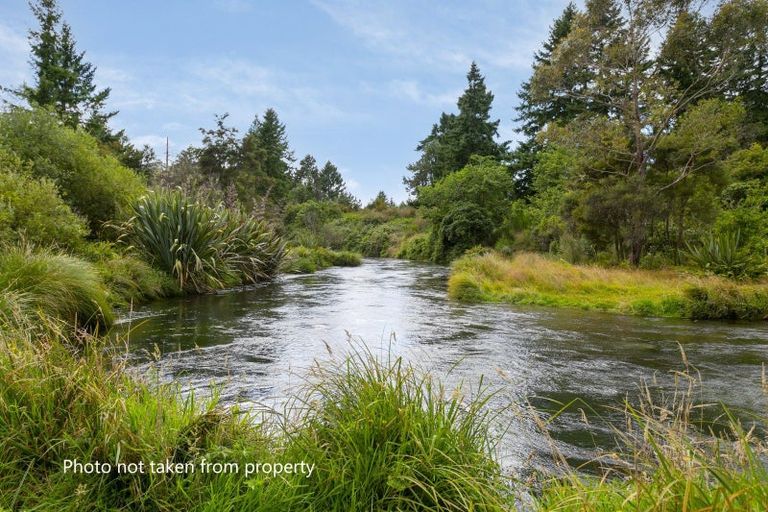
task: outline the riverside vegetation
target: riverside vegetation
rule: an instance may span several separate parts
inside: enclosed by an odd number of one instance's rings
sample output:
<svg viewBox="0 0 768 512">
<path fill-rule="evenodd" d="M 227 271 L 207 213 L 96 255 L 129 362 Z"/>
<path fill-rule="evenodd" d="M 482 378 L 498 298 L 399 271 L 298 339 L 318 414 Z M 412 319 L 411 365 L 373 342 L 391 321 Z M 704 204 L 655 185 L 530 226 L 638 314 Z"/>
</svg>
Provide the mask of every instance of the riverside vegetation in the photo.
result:
<svg viewBox="0 0 768 512">
<path fill-rule="evenodd" d="M 167 169 L 162 168 L 149 148 L 138 148 L 107 123 L 116 114 L 103 110 L 110 91 L 95 88 L 93 67 L 79 52 L 54 0 L 32 4 L 41 29 L 30 34 L 35 83 L 14 90 L 23 105 L 7 106 L 0 116 L 0 502 L 3 509 L 100 510 L 507 510 L 522 505 L 541 510 L 766 510 L 766 448 L 761 427 L 746 429 L 724 410 L 725 427 L 713 432 L 694 417 L 693 382 L 678 402 L 626 404 L 627 430 L 616 434 L 623 448 L 609 458 L 617 461 L 592 478 L 564 465 L 564 475 L 511 484 L 494 459 L 484 395 L 464 398 L 396 359 L 380 358 L 362 349 L 318 373 L 283 415 L 265 419 L 182 394 L 177 386 L 131 376 L 107 354 L 104 332 L 114 321 L 116 308 L 171 295 L 201 293 L 264 281 L 281 271 L 308 272 L 331 265 L 359 265 L 360 255 L 455 263 L 449 291 L 458 298 L 586 307 L 635 314 L 700 318 L 765 318 L 768 305 L 765 280 L 768 162 L 766 113 L 767 5 L 764 0 L 724 1 L 707 16 L 686 8 L 589 0 L 583 12 L 569 5 L 535 59 L 533 76 L 520 93 L 524 141 L 514 152 L 497 140 L 497 124 L 489 116 L 493 97 L 474 63 L 456 114 L 445 114 L 418 147 L 421 155 L 406 181 L 413 200 L 397 206 L 382 192 L 364 208 L 348 191 L 337 167 L 306 155 L 297 166 L 276 111 L 269 109 L 240 137 L 221 114 L 212 129 L 202 129 L 202 145 L 184 150 Z M 198 462 L 203 457 L 210 461 L 304 460 L 318 465 L 314 478 L 189 474 L 95 475 L 63 473 L 63 460 Z M 651 53 L 650 33 L 664 33 L 658 54 Z M 544 430 L 547 419 L 530 413 Z"/>
</svg>

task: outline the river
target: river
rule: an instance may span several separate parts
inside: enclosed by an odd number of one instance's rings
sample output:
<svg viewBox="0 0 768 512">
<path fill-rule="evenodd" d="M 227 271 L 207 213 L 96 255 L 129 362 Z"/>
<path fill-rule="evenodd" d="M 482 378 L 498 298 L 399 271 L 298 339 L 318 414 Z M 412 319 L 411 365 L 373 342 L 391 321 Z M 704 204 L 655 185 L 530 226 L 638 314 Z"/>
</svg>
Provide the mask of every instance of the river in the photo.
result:
<svg viewBox="0 0 768 512">
<path fill-rule="evenodd" d="M 496 392 L 489 406 L 499 413 L 494 427 L 499 439 L 497 458 L 515 475 L 531 467 L 551 467 L 550 441 L 519 408 L 529 404 L 546 416 L 573 399 L 579 398 L 590 423 L 586 424 L 576 406 L 553 422 L 549 431 L 557 448 L 570 460 L 581 461 L 594 457 L 596 447 L 611 449 L 613 436 L 606 423 L 621 416 L 610 408 L 638 396 L 641 382 L 648 382 L 655 394 L 673 392 L 674 372 L 684 368 L 681 346 L 689 363 L 701 376 L 700 402 L 723 402 L 748 418 L 749 411 L 768 411 L 766 396 L 761 387 L 762 365 L 768 361 L 768 323 L 743 324 L 636 318 L 575 310 L 521 307 L 499 304 L 462 304 L 446 298 L 447 267 L 394 260 L 366 259 L 361 267 L 328 269 L 311 275 L 285 276 L 271 283 L 217 294 L 161 301 L 140 308 L 122 320 L 120 330 L 128 335 L 125 356 L 134 371 L 142 373 L 154 366 L 162 379 L 178 379 L 185 390 L 206 394 L 215 383 L 225 404 L 240 403 L 252 408 L 278 408 L 302 382 L 307 370 L 314 362 L 340 357 L 351 348 L 346 332 L 363 341 L 375 351 L 389 351 L 438 376 L 451 388 L 462 382 L 468 395 L 477 387 L 481 374 Z"/>
</svg>

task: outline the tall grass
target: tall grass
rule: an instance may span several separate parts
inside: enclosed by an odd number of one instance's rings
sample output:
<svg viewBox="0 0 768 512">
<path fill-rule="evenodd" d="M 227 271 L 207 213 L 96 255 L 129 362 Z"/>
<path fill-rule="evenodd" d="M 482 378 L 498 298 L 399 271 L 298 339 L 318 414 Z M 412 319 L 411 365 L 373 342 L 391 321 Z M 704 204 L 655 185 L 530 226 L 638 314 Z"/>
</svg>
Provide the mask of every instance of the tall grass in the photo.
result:
<svg viewBox="0 0 768 512">
<path fill-rule="evenodd" d="M 362 264 L 362 256 L 358 253 L 347 251 L 336 251 L 322 247 L 314 247 L 297 246 L 289 248 L 281 270 L 288 273 L 312 273 L 322 269 L 334 266 L 358 266 Z"/>
<path fill-rule="evenodd" d="M 154 264 L 174 277 L 183 290 L 202 292 L 265 279 L 274 275 L 284 254 L 284 244 L 264 223 L 243 215 L 229 211 L 222 206 L 212 207 L 189 200 L 179 191 L 169 192 L 154 192 L 142 197 L 133 205 L 133 217 L 121 227 L 121 239 Z"/>
<path fill-rule="evenodd" d="M 508 502 L 498 468 L 489 455 L 479 404 L 464 406 L 457 397 L 445 397 L 443 391 L 398 360 L 381 360 L 360 352 L 343 364 L 323 371 L 283 419 L 275 417 L 259 420 L 241 411 L 219 407 L 215 398 L 205 402 L 181 397 L 178 387 L 130 377 L 123 368 L 106 358 L 103 344 L 93 339 L 74 352 L 58 339 L 34 340 L 0 331 L 0 510 L 272 510 L 276 511 L 433 510 L 505 510 Z M 204 458 L 212 462 L 304 462 L 317 465 L 313 474 L 254 475 L 201 473 L 87 474 L 64 473 L 64 459 L 110 462 L 168 461 L 197 464 Z"/>
<path fill-rule="evenodd" d="M 635 315 L 664 317 L 756 320 L 768 318 L 768 283 L 761 282 L 737 284 L 716 276 L 697 277 L 670 270 L 649 271 L 629 269 L 611 269 L 594 266 L 572 265 L 564 261 L 528 253 L 519 253 L 508 259 L 496 253 L 466 256 L 454 262 L 448 286 L 450 296 L 459 300 L 503 302 L 589 309 Z"/>
<path fill-rule="evenodd" d="M 753 427 L 746 428 L 725 407 L 714 404 L 702 404 L 696 399 L 700 381 L 697 374 L 688 370 L 676 374 L 677 385 L 673 394 L 666 397 L 655 397 L 647 387 L 642 388 L 641 398 L 637 406 L 626 402 L 624 410 L 625 425 L 613 429 L 620 447 L 617 452 L 604 454 L 600 460 L 612 462 L 596 476 L 588 476 L 570 468 L 566 468 L 566 475 L 546 481 L 538 498 L 538 509 L 549 511 L 605 511 L 622 510 L 645 511 L 706 511 L 761 512 L 768 509 L 768 448 L 764 435 Z M 712 421 L 701 421 L 706 410 L 723 425 L 714 430 Z M 767 427 L 764 416 L 756 419 L 760 423 L 759 430 Z"/>
<path fill-rule="evenodd" d="M 46 325 L 49 319 L 57 319 L 74 326 L 92 329 L 109 326 L 114 319 L 107 292 L 95 268 L 91 264 L 71 256 L 47 250 L 34 250 L 29 247 L 6 247 L 0 253 L 0 296 L 0 321 L 7 328 L 17 326 L 28 328 Z"/>
<path fill-rule="evenodd" d="M 507 510 L 511 502 L 500 468 L 493 459 L 485 407 L 488 394 L 483 393 L 464 404 L 459 391 L 449 395 L 444 388 L 429 375 L 419 373 L 400 359 L 389 356 L 377 357 L 365 349 L 359 349 L 337 366 L 316 367 L 315 382 L 299 400 L 300 407 L 304 412 L 298 428 L 290 436 L 290 449 L 319 465 L 319 477 L 307 483 L 316 510 L 382 511 L 435 510 L 470 511 Z"/>
</svg>

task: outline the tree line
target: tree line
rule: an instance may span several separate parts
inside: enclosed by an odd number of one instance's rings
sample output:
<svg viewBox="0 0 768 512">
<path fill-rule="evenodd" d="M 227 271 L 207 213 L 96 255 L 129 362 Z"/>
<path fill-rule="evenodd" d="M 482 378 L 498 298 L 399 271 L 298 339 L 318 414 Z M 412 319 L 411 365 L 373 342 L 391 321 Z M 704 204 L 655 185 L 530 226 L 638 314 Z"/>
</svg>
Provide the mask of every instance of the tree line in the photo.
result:
<svg viewBox="0 0 768 512">
<path fill-rule="evenodd" d="M 718 4 L 651 0 L 588 0 L 582 10 L 570 3 L 551 26 L 549 36 L 534 56 L 532 76 L 521 85 L 516 119 L 522 141 L 510 152 L 507 143 L 498 141 L 498 120 L 489 119 L 493 97 L 474 62 L 467 75 L 468 87 L 457 103 L 458 114 L 444 114 L 417 148 L 421 154 L 404 181 L 417 202 L 439 215 L 441 225 L 432 226 L 433 246 L 450 241 L 440 234 L 447 215 L 468 225 L 481 225 L 477 217 L 496 218 L 493 227 L 454 241 L 466 247 L 478 243 L 556 252 L 573 258 L 640 264 L 644 259 L 679 264 L 689 247 L 712 233 L 738 239 L 739 251 L 765 258 L 766 180 L 768 165 L 768 3 L 764 0 L 729 0 Z M 474 181 L 494 174 L 494 166 L 506 168 L 511 180 L 493 185 L 506 187 L 503 220 L 489 211 L 483 195 L 468 199 L 457 191 L 448 195 L 454 202 L 448 205 L 433 205 L 434 190 L 447 187 L 446 176 L 466 168 L 478 156 L 485 158 L 487 172 L 475 172 Z"/>
</svg>

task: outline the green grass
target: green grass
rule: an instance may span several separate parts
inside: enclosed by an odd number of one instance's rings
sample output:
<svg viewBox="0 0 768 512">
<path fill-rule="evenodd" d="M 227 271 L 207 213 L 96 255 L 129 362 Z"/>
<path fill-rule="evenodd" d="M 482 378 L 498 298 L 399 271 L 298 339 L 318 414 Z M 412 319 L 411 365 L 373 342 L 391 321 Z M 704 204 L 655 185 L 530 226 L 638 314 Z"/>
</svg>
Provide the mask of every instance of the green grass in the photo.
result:
<svg viewBox="0 0 768 512">
<path fill-rule="evenodd" d="M 299 409 L 304 411 L 298 429 L 290 435 L 290 449 L 300 456 L 318 463 L 318 477 L 307 483 L 315 510 L 360 510 L 395 511 L 418 510 L 507 510 L 511 501 L 500 468 L 493 460 L 485 405 L 488 394 L 483 393 L 465 402 L 461 393 L 450 394 L 429 375 L 421 374 L 398 358 L 380 359 L 364 349 L 355 352 L 338 366 L 316 369 L 315 382 L 299 400 Z"/>
<path fill-rule="evenodd" d="M 281 270 L 287 273 L 312 273 L 333 266 L 358 266 L 362 264 L 362 258 L 360 254 L 349 251 L 336 251 L 322 247 L 313 247 L 297 246 L 289 249 Z"/>
<path fill-rule="evenodd" d="M 95 338 L 75 352 L 57 339 L 30 339 L 5 332 L 0 337 L 0 509 L 25 510 L 142 510 L 229 511 L 252 510 L 296 511 L 441 510 L 506 510 L 509 500 L 498 469 L 490 455 L 478 402 L 466 410 L 457 397 L 445 397 L 444 391 L 397 360 L 380 360 L 366 352 L 357 352 L 339 366 L 327 368 L 311 382 L 284 418 L 276 417 L 261 421 L 240 411 L 219 406 L 215 398 L 205 402 L 180 396 L 178 387 L 136 380 L 104 356 L 104 346 Z M 204 459 L 217 462 L 298 462 L 317 465 L 313 475 L 264 475 L 183 473 L 179 474 L 76 474 L 64 472 L 64 459 L 106 462 L 172 461 L 197 465 Z"/>
<path fill-rule="evenodd" d="M 96 269 L 92 264 L 71 256 L 46 250 L 33 250 L 27 247 L 6 247 L 0 253 L 0 295 L 4 296 L 0 304 L 0 328 L 16 327 L 33 328 L 37 325 L 46 325 L 51 318 L 79 327 L 94 329 L 108 327 L 114 319 L 107 291 Z"/>
<path fill-rule="evenodd" d="M 450 296 L 459 300 L 501 302 L 575 308 L 644 316 L 708 319 L 726 319 L 759 320 L 768 318 L 768 282 L 737 283 L 715 276 L 697 277 L 670 270 L 651 270 L 611 269 L 594 266 L 572 265 L 566 262 L 528 253 L 520 253 L 509 259 L 492 252 L 465 256 L 453 263 L 448 286 Z"/>
<path fill-rule="evenodd" d="M 621 428 L 613 427 L 620 449 L 613 453 L 605 453 L 600 459 L 611 462 L 598 475 L 588 476 L 571 468 L 565 468 L 565 476 L 545 480 L 537 499 L 538 509 L 544 511 L 704 511 L 761 512 L 768 509 L 768 466 L 766 460 L 768 449 L 764 435 L 742 425 L 725 407 L 715 404 L 703 405 L 696 398 L 700 382 L 693 371 L 687 369 L 676 374 L 678 385 L 670 398 L 653 400 L 651 392 L 646 388 L 638 405 L 625 404 L 624 413 L 626 420 Z M 706 409 L 723 425 L 715 433 L 702 418 Z M 762 429 L 766 427 L 766 417 L 754 418 Z"/>
</svg>

